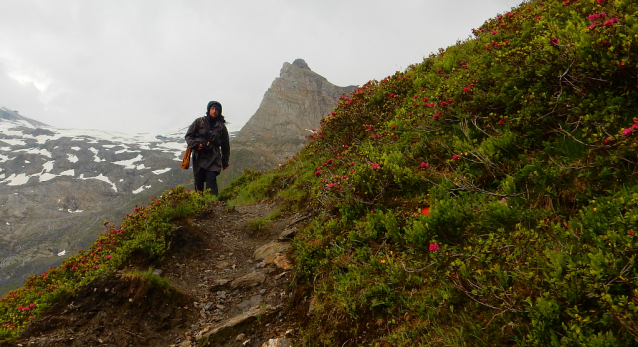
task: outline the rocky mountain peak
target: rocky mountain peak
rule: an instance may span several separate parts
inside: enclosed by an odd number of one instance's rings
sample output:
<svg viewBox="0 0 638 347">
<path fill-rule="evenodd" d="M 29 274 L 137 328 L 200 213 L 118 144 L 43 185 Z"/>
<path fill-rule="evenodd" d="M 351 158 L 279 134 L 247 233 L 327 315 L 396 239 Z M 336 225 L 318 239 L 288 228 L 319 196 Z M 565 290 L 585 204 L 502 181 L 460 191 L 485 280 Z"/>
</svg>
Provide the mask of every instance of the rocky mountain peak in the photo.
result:
<svg viewBox="0 0 638 347">
<path fill-rule="evenodd" d="M 293 65 L 303 69 L 306 69 L 311 70 L 305 61 L 306 60 L 301 59 L 297 59 L 291 64 Z"/>
<path fill-rule="evenodd" d="M 261 170 L 273 168 L 278 164 L 295 155 L 307 141 L 306 136 L 311 135 L 312 129 L 319 128 L 320 120 L 334 109 L 341 95 L 349 93 L 354 90 L 356 86 L 339 87 L 331 83 L 325 78 L 310 69 L 307 63 L 302 59 L 297 59 L 292 64 L 285 62 L 280 73 L 266 92 L 258 109 L 255 113 L 231 142 L 232 153 L 231 160 L 231 170 L 220 176 L 222 186 L 228 184 L 242 172 L 244 168 L 251 168 Z"/>
<path fill-rule="evenodd" d="M 303 59 L 296 59 L 292 64 L 284 63 L 279 77 L 275 79 L 265 95 L 258 109 L 238 134 L 234 142 L 253 142 L 259 139 L 273 139 L 305 143 L 305 136 L 310 135 L 310 129 L 318 127 L 320 120 L 335 107 L 337 101 L 342 94 L 351 92 L 356 86 L 341 87 L 335 86 L 320 75 L 312 71 Z M 293 153 L 300 148 L 296 147 Z"/>
</svg>

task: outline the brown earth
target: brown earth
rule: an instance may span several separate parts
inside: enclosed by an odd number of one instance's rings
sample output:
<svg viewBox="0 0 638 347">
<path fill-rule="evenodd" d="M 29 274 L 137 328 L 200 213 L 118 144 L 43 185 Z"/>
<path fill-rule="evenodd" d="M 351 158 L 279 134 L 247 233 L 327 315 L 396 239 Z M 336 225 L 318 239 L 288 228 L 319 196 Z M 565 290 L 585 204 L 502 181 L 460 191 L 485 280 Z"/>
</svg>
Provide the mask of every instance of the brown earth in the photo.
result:
<svg viewBox="0 0 638 347">
<path fill-rule="evenodd" d="M 160 263 L 151 264 L 141 256 L 133 256 L 126 268 L 111 276 L 98 279 L 87 285 L 72 296 L 53 306 L 48 313 L 30 325 L 19 339 L 3 346 L 209 346 L 259 346 L 275 338 L 294 338 L 296 328 L 308 311 L 309 304 L 302 293 L 292 285 L 290 265 L 285 252 L 296 229 L 308 217 L 298 214 L 282 217 L 258 230 L 257 220 L 277 210 L 277 205 L 264 203 L 233 208 L 217 203 L 200 215 L 175 226 L 170 251 Z M 139 273 L 151 271 L 155 274 L 144 276 Z M 279 340 L 280 345 L 285 346 L 286 340 Z"/>
</svg>

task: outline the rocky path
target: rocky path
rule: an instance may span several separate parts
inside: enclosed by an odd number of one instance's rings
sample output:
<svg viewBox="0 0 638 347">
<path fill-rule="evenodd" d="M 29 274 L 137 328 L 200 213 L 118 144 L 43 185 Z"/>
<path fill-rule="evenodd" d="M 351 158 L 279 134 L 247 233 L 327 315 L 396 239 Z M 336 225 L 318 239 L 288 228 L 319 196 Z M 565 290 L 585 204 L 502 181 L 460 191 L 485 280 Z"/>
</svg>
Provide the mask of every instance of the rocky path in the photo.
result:
<svg viewBox="0 0 638 347">
<path fill-rule="evenodd" d="M 149 265 L 143 257 L 133 257 L 127 269 L 89 284 L 77 294 L 52 308 L 51 312 L 32 324 L 20 339 L 6 346 L 205 346 L 289 346 L 296 329 L 293 317 L 307 311 L 307 305 L 291 287 L 290 263 L 285 253 L 298 226 L 307 216 L 297 214 L 273 222 L 256 231 L 255 221 L 276 211 L 277 205 L 260 204 L 230 208 L 220 203 L 214 205 L 202 214 L 175 228 L 170 251 L 162 262 L 150 270 L 161 279 L 158 286 L 130 273 L 149 271 Z M 163 290 L 161 284 L 167 282 L 176 290 Z"/>
</svg>

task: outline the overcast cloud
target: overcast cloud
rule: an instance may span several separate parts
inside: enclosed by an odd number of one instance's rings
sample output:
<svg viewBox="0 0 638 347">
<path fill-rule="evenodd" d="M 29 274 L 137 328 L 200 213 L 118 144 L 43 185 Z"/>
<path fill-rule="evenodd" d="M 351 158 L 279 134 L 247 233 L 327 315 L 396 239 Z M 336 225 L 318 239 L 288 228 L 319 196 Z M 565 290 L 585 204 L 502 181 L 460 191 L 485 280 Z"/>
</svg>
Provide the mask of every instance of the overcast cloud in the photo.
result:
<svg viewBox="0 0 638 347">
<path fill-rule="evenodd" d="M 371 79 L 381 79 L 422 60 L 431 53 L 469 37 L 471 29 L 519 4 L 519 0 L 398 0 L 392 1 L 362 0 L 330 0 L 314 1 L 292 0 L 259 1 L 87 0 L 0 0 L 0 106 L 19 111 L 21 115 L 61 128 L 100 129 L 135 133 L 139 132 L 166 133 L 185 127 L 196 117 L 203 115 L 208 100 L 220 100 L 231 130 L 238 130 L 256 111 L 263 96 L 284 63 L 303 58 L 313 70 L 338 86 L 360 85 Z"/>
</svg>

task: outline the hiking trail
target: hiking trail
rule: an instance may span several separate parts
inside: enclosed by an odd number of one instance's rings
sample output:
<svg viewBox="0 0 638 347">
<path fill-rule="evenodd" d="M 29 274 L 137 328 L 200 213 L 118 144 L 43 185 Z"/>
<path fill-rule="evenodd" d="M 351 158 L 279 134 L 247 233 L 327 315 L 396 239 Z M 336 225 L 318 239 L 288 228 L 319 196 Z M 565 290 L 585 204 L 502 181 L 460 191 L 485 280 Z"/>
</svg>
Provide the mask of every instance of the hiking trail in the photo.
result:
<svg viewBox="0 0 638 347">
<path fill-rule="evenodd" d="M 278 219 L 255 231 L 255 221 L 275 211 L 278 207 L 272 203 L 259 203 L 248 206 L 229 207 L 222 203 L 214 203 L 201 214 L 174 226 L 170 249 L 161 262 L 152 264 L 142 255 L 132 256 L 127 267 L 111 276 L 101 278 L 88 284 L 73 295 L 54 305 L 47 314 L 32 323 L 19 338 L 5 346 L 177 346 L 181 347 L 196 346 L 288 346 L 296 330 L 296 323 L 308 312 L 309 302 L 291 286 L 291 265 L 285 253 L 299 224 L 308 219 L 306 215 L 296 214 Z M 161 284 L 169 282 L 172 289 L 168 290 Z M 154 275 L 139 276 L 152 271 Z"/>
</svg>

